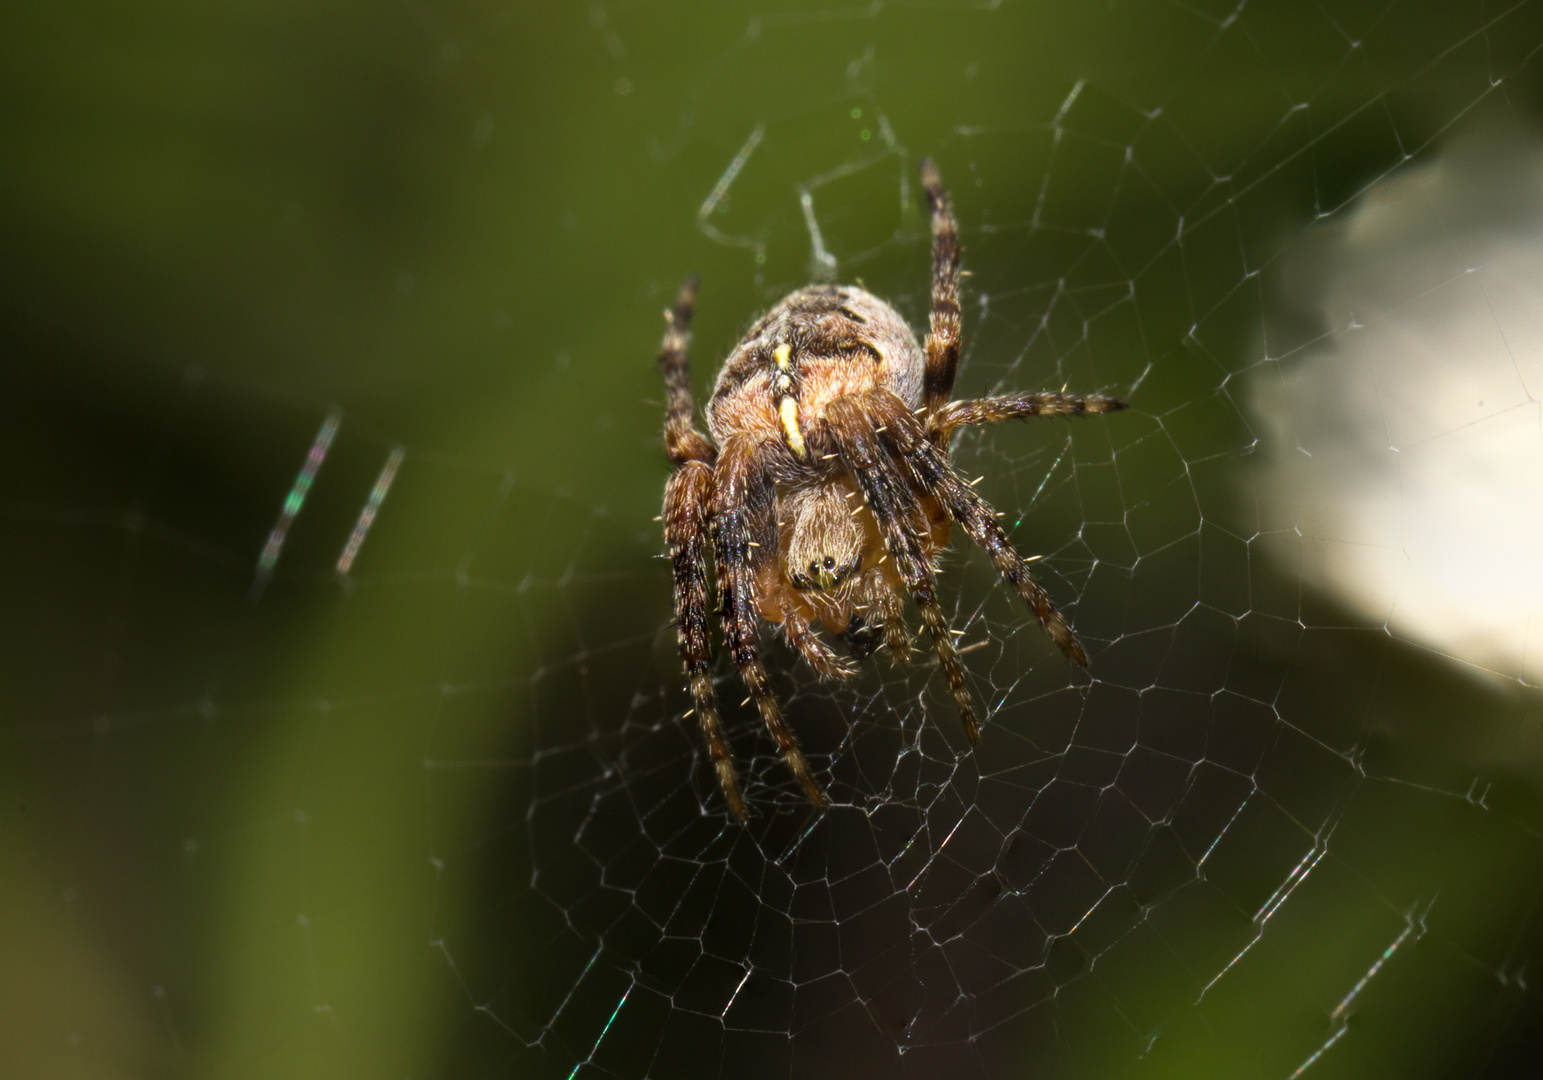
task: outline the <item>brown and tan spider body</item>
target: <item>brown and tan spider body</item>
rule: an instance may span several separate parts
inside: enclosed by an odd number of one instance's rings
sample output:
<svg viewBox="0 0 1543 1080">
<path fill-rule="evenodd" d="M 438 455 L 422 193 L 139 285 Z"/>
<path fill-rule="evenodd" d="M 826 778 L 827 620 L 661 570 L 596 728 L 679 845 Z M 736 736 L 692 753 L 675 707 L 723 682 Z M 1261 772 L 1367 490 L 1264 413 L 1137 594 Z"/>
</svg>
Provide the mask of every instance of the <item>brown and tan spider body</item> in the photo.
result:
<svg viewBox="0 0 1543 1080">
<path fill-rule="evenodd" d="M 934 564 L 955 523 L 983 548 L 1068 658 L 1086 666 L 1087 655 L 982 498 L 954 470 L 948 458 L 949 436 L 957 427 L 1018 417 L 1116 411 L 1126 404 L 1107 396 L 1038 392 L 950 402 L 959 351 L 959 247 L 953 213 L 934 166 L 921 162 L 933 233 L 932 306 L 925 349 L 892 306 L 855 286 L 812 286 L 791 293 L 754 324 L 723 364 L 706 410 L 711 441 L 694 429 L 687 349 L 697 282 L 688 278 L 670 312 L 660 358 L 668 394 L 664 443 L 675 468 L 666 487 L 663 521 L 674 570 L 678 643 L 698 717 L 730 808 L 742 820 L 746 814 L 710 675 L 708 564 L 714 564 L 721 629 L 764 723 L 811 801 L 827 802 L 772 694 L 759 655 L 759 620 L 778 625 L 788 641 L 822 677 L 846 677 L 856 670 L 819 637 L 814 624 L 845 638 L 849 653 L 861 661 L 881 638 L 898 660 L 910 652 L 902 597 L 910 595 L 926 625 L 970 741 L 979 741 L 979 728 L 948 623 L 937 601 Z"/>
<path fill-rule="evenodd" d="M 832 634 L 846 634 L 855 612 L 864 627 L 883 621 L 865 609 L 881 591 L 883 540 L 873 516 L 865 510 L 856 483 L 833 455 L 817 458 L 809 451 L 814 434 L 828 423 L 827 408 L 840 399 L 859 399 L 883 387 L 912 410 L 920 406 L 925 358 L 912 330 L 891 306 L 859 287 L 811 286 L 789 295 L 756 323 L 724 363 L 705 411 L 710 433 L 720 447 L 776 431 L 786 451 L 774 472 L 781 560 L 767 563 L 757 583 L 757 609 L 763 620 L 782 624 L 788 614 L 823 623 Z M 933 505 L 929 540 L 938 548 L 947 543 L 948 523 Z M 890 589 L 901 585 L 890 568 Z M 846 674 L 839 664 L 829 673 Z"/>
</svg>

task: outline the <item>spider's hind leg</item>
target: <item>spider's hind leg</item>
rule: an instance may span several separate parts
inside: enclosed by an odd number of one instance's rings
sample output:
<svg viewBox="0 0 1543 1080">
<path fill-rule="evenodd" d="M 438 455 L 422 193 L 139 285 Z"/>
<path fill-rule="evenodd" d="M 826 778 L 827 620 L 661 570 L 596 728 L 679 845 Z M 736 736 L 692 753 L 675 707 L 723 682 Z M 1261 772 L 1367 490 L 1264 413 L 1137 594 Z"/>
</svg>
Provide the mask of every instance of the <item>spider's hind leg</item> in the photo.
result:
<svg viewBox="0 0 1543 1080">
<path fill-rule="evenodd" d="M 932 259 L 931 309 L 925 347 L 924 392 L 923 403 L 928 415 L 933 414 L 950 399 L 955 381 L 960 349 L 960 316 L 959 293 L 961 253 L 957 225 L 951 202 L 932 159 L 923 159 L 919 164 L 922 186 L 928 207 L 933 238 Z"/>
<path fill-rule="evenodd" d="M 928 421 L 928 434 L 939 446 L 960 426 L 997 423 L 1010 419 L 1021 419 L 1038 416 L 1077 416 L 1121 411 L 1128 408 L 1127 402 L 1102 394 L 1080 395 L 1060 392 L 1040 391 L 1036 392 L 1018 392 L 979 399 L 950 401 L 932 414 Z"/>
</svg>

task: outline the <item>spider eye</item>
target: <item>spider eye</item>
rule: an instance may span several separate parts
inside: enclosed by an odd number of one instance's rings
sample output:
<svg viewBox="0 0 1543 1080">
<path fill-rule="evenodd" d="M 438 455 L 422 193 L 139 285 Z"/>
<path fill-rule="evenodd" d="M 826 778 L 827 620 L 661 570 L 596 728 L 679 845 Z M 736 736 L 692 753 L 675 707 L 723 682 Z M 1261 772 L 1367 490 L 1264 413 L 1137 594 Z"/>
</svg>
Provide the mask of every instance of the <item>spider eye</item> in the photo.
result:
<svg viewBox="0 0 1543 1080">
<path fill-rule="evenodd" d="M 835 559 L 831 556 L 827 555 L 824 559 L 824 567 L 828 570 L 833 569 L 835 565 Z"/>
</svg>

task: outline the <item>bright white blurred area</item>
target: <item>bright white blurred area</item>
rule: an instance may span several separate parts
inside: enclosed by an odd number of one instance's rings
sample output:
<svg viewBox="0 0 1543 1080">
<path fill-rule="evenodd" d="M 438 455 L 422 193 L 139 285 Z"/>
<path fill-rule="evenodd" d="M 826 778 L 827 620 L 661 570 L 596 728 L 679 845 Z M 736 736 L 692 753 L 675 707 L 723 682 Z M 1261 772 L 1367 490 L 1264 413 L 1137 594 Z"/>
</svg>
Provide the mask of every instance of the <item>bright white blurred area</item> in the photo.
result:
<svg viewBox="0 0 1543 1080">
<path fill-rule="evenodd" d="M 1321 322 L 1326 334 L 1253 370 L 1248 396 L 1261 429 L 1261 468 L 1256 475 L 1261 530 L 1289 540 L 1269 547 L 1297 570 L 1303 582 L 1364 620 L 1476 668 L 1533 683 L 1543 681 L 1543 284 L 1543 142 L 1512 129 L 1455 140 L 1429 165 L 1401 169 L 1373 186 L 1356 209 L 1322 232 L 1288 265 L 1289 305 Z"/>
</svg>

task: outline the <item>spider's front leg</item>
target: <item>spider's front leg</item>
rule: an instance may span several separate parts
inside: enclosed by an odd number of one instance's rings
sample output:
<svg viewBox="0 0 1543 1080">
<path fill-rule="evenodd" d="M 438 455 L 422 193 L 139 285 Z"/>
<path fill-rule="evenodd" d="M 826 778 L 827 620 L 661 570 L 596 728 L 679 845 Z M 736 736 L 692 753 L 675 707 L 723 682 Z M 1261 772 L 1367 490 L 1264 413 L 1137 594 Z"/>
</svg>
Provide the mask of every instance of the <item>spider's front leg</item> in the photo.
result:
<svg viewBox="0 0 1543 1080">
<path fill-rule="evenodd" d="M 1063 653 L 1082 667 L 1088 667 L 1088 657 L 1058 609 L 1030 571 L 1028 562 L 1018 553 L 996 519 L 994 509 L 961 478 L 915 416 L 889 391 L 880 389 L 867 394 L 864 400 L 892 458 L 905 464 L 918 485 L 932 493 L 948 513 L 991 558 L 1000 575 L 1010 583 Z"/>
<path fill-rule="evenodd" d="M 717 575 L 722 626 L 734 661 L 766 727 L 810 800 L 822 808 L 829 801 L 812 775 L 797 740 L 784 721 L 759 654 L 759 632 L 756 593 L 756 580 L 778 557 L 774 486 L 767 467 L 770 456 L 779 452 L 781 445 L 773 437 L 756 442 L 737 434 L 725 442 L 716 467 L 713 518 L 716 531 Z"/>
<path fill-rule="evenodd" d="M 667 482 L 662 517 L 673 570 L 678 646 L 697 715 L 723 791 L 735 816 L 744 821 L 746 813 L 729 745 L 724 733 L 709 669 L 711 654 L 708 613 L 707 565 L 709 560 L 707 515 L 713 500 L 713 466 L 717 456 L 713 446 L 693 426 L 694 407 L 689 374 L 689 329 L 697 286 L 695 277 L 685 280 L 673 307 L 666 311 L 667 328 L 658 358 L 668 394 L 664 432 L 666 453 L 677 468 Z"/>
<path fill-rule="evenodd" d="M 979 742 L 979 725 L 947 619 L 937 601 L 934 575 L 915 522 L 921 514 L 921 503 L 899 464 L 880 443 L 877 431 L 881 424 L 870 415 L 866 397 L 841 396 L 827 405 L 824 434 L 845 466 L 857 480 L 867 506 L 878 525 L 889 557 L 925 622 L 970 742 Z"/>
<path fill-rule="evenodd" d="M 730 748 L 722 726 L 710 672 L 709 604 L 707 587 L 708 539 L 706 515 L 713 498 L 713 470 L 706 462 L 690 461 L 683 463 L 667 482 L 663 518 L 673 571 L 678 645 L 697 717 L 727 801 L 736 817 L 744 821 L 746 813 Z"/>
</svg>

